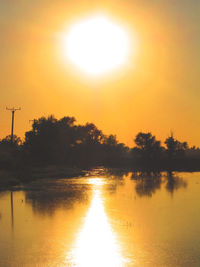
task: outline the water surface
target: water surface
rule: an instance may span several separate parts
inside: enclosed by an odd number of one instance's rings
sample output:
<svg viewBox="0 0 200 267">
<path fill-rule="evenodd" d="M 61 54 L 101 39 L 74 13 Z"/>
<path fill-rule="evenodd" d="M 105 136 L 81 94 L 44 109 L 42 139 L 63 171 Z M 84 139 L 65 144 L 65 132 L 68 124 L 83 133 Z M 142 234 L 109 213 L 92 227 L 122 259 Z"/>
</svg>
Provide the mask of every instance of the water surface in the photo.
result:
<svg viewBox="0 0 200 267">
<path fill-rule="evenodd" d="M 0 267 L 24 266 L 28 267 L 37 266 L 50 266 L 54 267 L 71 266 L 95 267 L 130 266 L 200 266 L 200 173 L 177 173 L 173 175 L 164 173 L 125 173 L 119 170 L 111 171 L 97 170 L 82 178 L 64 179 L 55 180 L 51 179 L 41 180 L 28 185 L 22 190 L 0 192 Z"/>
</svg>

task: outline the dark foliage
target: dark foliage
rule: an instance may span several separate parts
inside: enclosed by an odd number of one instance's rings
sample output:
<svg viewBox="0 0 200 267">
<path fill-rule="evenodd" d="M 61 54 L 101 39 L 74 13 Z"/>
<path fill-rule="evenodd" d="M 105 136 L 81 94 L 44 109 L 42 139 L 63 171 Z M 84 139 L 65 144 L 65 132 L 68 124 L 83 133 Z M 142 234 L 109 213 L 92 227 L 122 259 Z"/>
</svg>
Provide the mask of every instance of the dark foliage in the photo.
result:
<svg viewBox="0 0 200 267">
<path fill-rule="evenodd" d="M 88 166 L 99 165 L 109 163 L 119 163 L 121 159 L 126 153 L 128 149 L 124 144 L 119 144 L 114 135 L 106 136 L 92 123 L 87 123 L 84 125 L 75 125 L 75 118 L 71 117 L 65 117 L 59 120 L 50 115 L 47 119 L 43 117 L 37 120 L 34 120 L 31 131 L 26 132 L 23 147 L 24 152 L 28 155 L 29 159 L 36 164 L 62 164 L 84 166 Z"/>
<path fill-rule="evenodd" d="M 42 117 L 33 121 L 31 130 L 25 133 L 25 139 L 22 143 L 21 139 L 15 136 L 12 143 L 9 135 L 0 141 L 0 169 L 12 169 L 19 172 L 21 176 L 25 176 L 30 175 L 30 169 L 33 167 L 54 165 L 55 166 L 68 166 L 72 168 L 76 167 L 85 168 L 97 166 L 114 167 L 120 167 L 130 169 L 147 171 L 178 170 L 194 171 L 200 169 L 200 149 L 195 147 L 189 148 L 187 143 L 176 140 L 172 135 L 165 140 L 165 147 L 161 146 L 161 142 L 157 140 L 150 132 L 146 133 L 141 132 L 136 135 L 135 141 L 135 146 L 131 149 L 126 146 L 122 143 L 119 143 L 115 135 L 111 135 L 107 136 L 92 123 L 87 123 L 83 125 L 76 124 L 75 117 L 64 117 L 58 120 L 52 115 L 48 117 Z"/>
</svg>

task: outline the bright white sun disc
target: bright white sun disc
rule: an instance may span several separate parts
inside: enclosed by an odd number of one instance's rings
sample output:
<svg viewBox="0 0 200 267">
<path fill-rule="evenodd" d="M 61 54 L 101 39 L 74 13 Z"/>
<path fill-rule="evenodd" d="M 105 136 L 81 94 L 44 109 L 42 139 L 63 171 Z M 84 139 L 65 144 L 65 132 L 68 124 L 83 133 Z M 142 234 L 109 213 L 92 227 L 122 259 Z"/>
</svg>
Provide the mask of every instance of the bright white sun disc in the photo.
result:
<svg viewBox="0 0 200 267">
<path fill-rule="evenodd" d="M 100 74 L 116 68 L 121 65 L 125 63 L 127 56 L 129 48 L 129 43 L 128 36 L 124 30 L 116 24 L 112 23 L 110 20 L 105 17 L 100 16 L 96 16 L 76 24 L 69 30 L 65 40 L 65 45 L 68 59 L 77 66 L 87 73 L 92 74 Z"/>
</svg>

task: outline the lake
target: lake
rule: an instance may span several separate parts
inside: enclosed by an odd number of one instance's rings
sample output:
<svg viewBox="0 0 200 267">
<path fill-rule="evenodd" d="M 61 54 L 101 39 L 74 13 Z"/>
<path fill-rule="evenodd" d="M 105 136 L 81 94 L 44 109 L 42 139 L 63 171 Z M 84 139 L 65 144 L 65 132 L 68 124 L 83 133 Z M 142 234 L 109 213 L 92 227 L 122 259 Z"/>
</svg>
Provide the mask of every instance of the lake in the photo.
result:
<svg viewBox="0 0 200 267">
<path fill-rule="evenodd" d="M 96 169 L 90 172 L 84 177 L 69 179 L 43 179 L 27 185 L 20 189 L 9 191 L 0 192 L 0 267 L 32 267 L 49 266 L 53 267 L 74 266 L 90 267 L 135 266 L 143 267 L 170 266 L 200 266 L 200 173 L 134 173 L 117 170 Z"/>
</svg>

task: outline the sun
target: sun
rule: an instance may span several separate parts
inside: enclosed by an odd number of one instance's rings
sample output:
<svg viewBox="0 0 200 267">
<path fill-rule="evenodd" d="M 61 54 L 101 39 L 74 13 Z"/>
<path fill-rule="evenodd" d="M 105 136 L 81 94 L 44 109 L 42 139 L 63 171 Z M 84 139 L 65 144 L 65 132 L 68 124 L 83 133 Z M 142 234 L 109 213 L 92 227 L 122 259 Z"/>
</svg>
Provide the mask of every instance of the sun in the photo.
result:
<svg viewBox="0 0 200 267">
<path fill-rule="evenodd" d="M 104 73 L 112 70 L 117 68 L 126 62 L 128 56 L 129 48 L 129 40 L 127 32 L 121 27 L 117 24 L 113 22 L 108 18 L 104 16 L 93 16 L 72 26 L 69 30 L 65 38 L 65 52 L 67 56 L 68 60 L 86 73 L 95 75 Z"/>
</svg>

